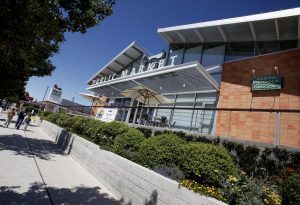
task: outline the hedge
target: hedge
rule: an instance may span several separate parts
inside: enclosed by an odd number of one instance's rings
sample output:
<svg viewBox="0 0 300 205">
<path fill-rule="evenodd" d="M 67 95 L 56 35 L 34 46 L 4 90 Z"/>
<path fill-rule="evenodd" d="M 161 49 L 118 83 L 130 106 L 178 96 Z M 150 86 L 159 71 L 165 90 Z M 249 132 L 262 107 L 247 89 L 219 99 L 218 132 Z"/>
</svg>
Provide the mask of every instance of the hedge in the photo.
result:
<svg viewBox="0 0 300 205">
<path fill-rule="evenodd" d="M 194 179 L 198 179 L 209 184 L 209 185 L 213 185 L 220 186 L 224 180 L 225 180 L 230 176 L 237 176 L 237 170 L 235 165 L 229 153 L 223 146 L 203 143 L 187 143 L 189 144 L 182 145 L 180 151 L 179 159 L 179 163 L 186 176 Z"/>
<path fill-rule="evenodd" d="M 260 149 L 254 146 L 245 146 L 239 143 L 227 141 L 221 143 L 219 138 L 213 139 L 201 136 L 193 135 L 187 135 L 183 132 L 161 131 L 156 131 L 153 137 L 151 129 L 145 128 L 131 128 L 120 122 L 114 122 L 106 123 L 90 118 L 68 115 L 70 114 L 56 113 L 53 114 L 45 113 L 45 119 L 81 136 L 97 144 L 103 149 L 108 149 L 128 159 L 150 168 L 164 175 L 177 180 L 184 176 L 187 183 L 181 184 L 192 184 L 199 188 L 198 192 L 209 196 L 218 198 L 226 201 L 230 204 L 238 204 L 242 201 L 256 198 L 270 201 L 273 197 L 275 202 L 270 204 L 277 204 L 281 199 L 278 194 L 278 190 L 282 190 L 283 202 L 287 204 L 291 203 L 295 204 L 299 203 L 299 190 L 300 156 L 300 152 L 291 152 L 277 147 Z M 234 179 L 234 184 L 228 182 L 228 179 Z M 269 184 L 273 184 L 275 188 L 268 188 Z M 252 180 L 244 180 L 241 178 L 248 178 Z M 264 192 L 257 190 L 261 190 L 265 187 Z M 260 186 L 258 182 L 263 183 Z"/>
<path fill-rule="evenodd" d="M 282 188 L 282 193 L 284 205 L 285 204 L 291 205 L 296 204 L 300 204 L 300 173 L 296 173 L 288 177 L 284 182 Z"/>
<path fill-rule="evenodd" d="M 131 128 L 126 132 L 118 135 L 115 140 L 114 143 L 113 149 L 112 151 L 128 159 L 130 159 L 136 162 L 140 161 L 139 160 L 139 151 L 141 143 L 146 139 L 143 133 L 140 131 L 134 128 Z"/>
<path fill-rule="evenodd" d="M 175 166 L 178 164 L 178 157 L 180 153 L 180 145 L 184 144 L 185 142 L 184 140 L 173 134 L 161 134 L 163 135 L 154 136 L 147 139 L 142 143 L 140 149 L 140 153 L 141 163 L 145 166 L 151 168 L 158 165 Z"/>
</svg>

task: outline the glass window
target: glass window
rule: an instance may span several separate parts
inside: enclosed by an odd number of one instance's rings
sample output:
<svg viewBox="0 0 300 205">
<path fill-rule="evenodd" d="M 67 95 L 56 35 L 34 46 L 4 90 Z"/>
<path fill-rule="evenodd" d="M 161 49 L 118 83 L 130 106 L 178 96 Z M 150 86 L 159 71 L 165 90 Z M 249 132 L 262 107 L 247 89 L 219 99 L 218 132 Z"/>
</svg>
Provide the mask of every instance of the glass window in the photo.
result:
<svg viewBox="0 0 300 205">
<path fill-rule="evenodd" d="M 280 50 L 284 50 L 293 49 L 298 47 L 297 42 L 298 41 L 283 41 L 285 42 L 280 42 Z"/>
<path fill-rule="evenodd" d="M 255 55 L 260 55 L 269 53 L 276 52 L 280 50 L 279 47 L 279 43 L 277 42 L 257 42 L 255 46 Z"/>
<path fill-rule="evenodd" d="M 252 42 L 250 43 L 230 43 L 226 44 L 225 59 L 225 61 L 230 61 L 239 59 L 249 57 L 254 56 L 254 45 L 256 45 Z"/>
<path fill-rule="evenodd" d="M 186 63 L 194 61 L 200 61 L 201 57 L 202 47 L 202 45 L 193 44 L 191 45 L 186 45 L 186 49 L 185 51 L 183 63 Z"/>
<path fill-rule="evenodd" d="M 223 63 L 224 60 L 225 44 L 217 43 L 208 43 L 203 45 L 203 52 L 202 57 L 201 64 L 205 66 L 214 65 Z"/>
<path fill-rule="evenodd" d="M 136 70 L 138 70 L 140 66 L 141 62 L 141 57 L 139 58 L 133 62 L 133 66 L 131 67 L 136 68 Z"/>
<path fill-rule="evenodd" d="M 181 95 L 177 95 L 176 102 L 176 106 L 193 106 L 195 95 L 193 94 L 179 94 Z"/>
<path fill-rule="evenodd" d="M 189 129 L 191 123 L 193 111 L 191 110 L 175 109 L 173 113 L 172 123 L 175 123 L 174 127 L 176 128 L 185 129 Z M 182 106 L 189 107 L 193 107 L 195 98 L 195 94 L 183 94 L 181 95 L 177 95 L 176 104 L 176 106 Z"/>
<path fill-rule="evenodd" d="M 219 73 L 212 73 L 210 74 L 216 81 L 220 86 L 222 74 L 220 73 L 222 72 L 217 72 Z"/>
<path fill-rule="evenodd" d="M 167 65 L 171 65 L 174 60 L 174 65 L 177 65 L 182 63 L 183 56 L 184 50 L 184 45 L 182 44 L 174 44 L 172 45 L 171 46 L 170 52 L 169 54 L 169 58 L 167 64 Z M 178 57 L 175 57 L 176 56 Z"/>
</svg>

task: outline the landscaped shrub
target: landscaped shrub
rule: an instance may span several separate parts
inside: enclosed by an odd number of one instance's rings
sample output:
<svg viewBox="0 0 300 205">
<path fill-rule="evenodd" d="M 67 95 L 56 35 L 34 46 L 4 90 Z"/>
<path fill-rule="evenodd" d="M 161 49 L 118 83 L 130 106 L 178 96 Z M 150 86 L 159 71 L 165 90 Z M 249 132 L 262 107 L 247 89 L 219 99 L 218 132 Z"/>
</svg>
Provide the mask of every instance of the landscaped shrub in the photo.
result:
<svg viewBox="0 0 300 205">
<path fill-rule="evenodd" d="M 138 130 L 134 128 L 130 128 L 127 132 L 121 134 L 116 137 L 114 143 L 113 150 L 115 153 L 120 155 L 128 159 L 130 159 L 137 162 L 139 159 L 138 160 L 139 154 L 139 149 L 142 142 L 146 139 L 143 133 Z"/>
<path fill-rule="evenodd" d="M 295 169 L 300 169 L 300 152 L 296 152 L 294 153 L 290 153 L 291 162 L 290 166 Z"/>
<path fill-rule="evenodd" d="M 233 176 L 237 175 L 237 170 L 235 165 L 229 153 L 223 146 L 210 144 L 200 143 L 188 143 L 188 144 L 181 146 L 181 151 L 179 156 L 180 162 L 181 167 L 185 174 L 187 176 L 193 179 L 196 179 L 204 183 L 212 185 L 221 185 L 224 179 L 228 178 L 228 176 L 233 175 Z"/>
<path fill-rule="evenodd" d="M 281 205 L 281 198 L 278 192 L 272 185 L 268 184 L 263 180 L 258 180 L 252 177 L 249 177 L 245 175 L 242 175 L 241 180 L 230 176 L 222 186 L 222 189 L 225 197 L 230 205 L 259 205 L 264 204 L 277 205 Z"/>
<path fill-rule="evenodd" d="M 45 116 L 45 119 L 55 124 L 58 124 L 56 122 L 58 119 L 60 115 L 56 113 L 51 113 L 53 114 L 49 114 L 46 118 Z"/>
<path fill-rule="evenodd" d="M 88 128 L 87 127 L 88 123 L 87 125 L 88 118 L 84 117 L 78 117 L 80 116 L 76 117 L 78 116 L 74 117 L 74 122 L 71 126 L 73 131 L 78 134 L 81 135 L 85 134 L 84 133 L 84 130 Z"/>
<path fill-rule="evenodd" d="M 141 144 L 140 152 L 141 156 L 141 163 L 145 166 L 151 168 L 152 168 L 157 165 L 176 166 L 178 163 L 178 156 L 180 152 L 180 148 L 179 150 L 180 145 L 184 144 L 186 142 L 177 136 L 173 134 L 161 134 L 163 135 L 154 136 L 147 139 Z"/>
<path fill-rule="evenodd" d="M 58 124 L 69 131 L 72 131 L 72 126 L 75 122 L 77 119 L 76 117 L 71 115 L 60 113 L 58 113 L 60 116 L 57 121 Z"/>
<path fill-rule="evenodd" d="M 83 134 L 90 138 L 93 142 L 97 141 L 95 140 L 98 133 L 100 132 L 99 129 L 102 124 L 103 124 L 105 123 L 99 120 L 91 119 L 89 119 L 88 121 L 87 119 L 86 125 L 86 129 L 84 129 Z"/>
<path fill-rule="evenodd" d="M 47 116 L 48 116 L 53 113 L 49 111 L 41 111 L 40 113 L 39 111 L 39 116 L 41 116 L 43 118 L 47 118 Z"/>
<path fill-rule="evenodd" d="M 242 153 L 238 155 L 239 159 L 239 165 L 243 171 L 244 171 L 249 175 L 251 176 L 256 170 L 256 169 L 258 162 L 259 152 L 260 152 L 259 148 L 258 148 L 254 146 L 249 146 L 245 148 L 245 149 Z"/>
<path fill-rule="evenodd" d="M 180 185 L 185 187 L 188 189 L 193 191 L 197 193 L 211 197 L 213 197 L 221 201 L 226 202 L 228 202 L 227 201 L 222 192 L 220 189 L 212 186 L 209 186 L 203 185 L 193 180 L 192 180 L 185 179 L 180 182 Z"/>
<path fill-rule="evenodd" d="M 174 180 L 176 181 L 180 181 L 180 180 L 184 179 L 184 175 L 182 171 L 177 167 L 176 166 L 172 167 L 170 167 L 163 165 L 158 165 L 154 167 L 153 170 L 158 173 L 164 176 Z"/>
<path fill-rule="evenodd" d="M 289 205 L 300 204 L 300 173 L 296 173 L 292 175 L 285 180 L 282 186 L 282 191 L 283 203 Z"/>
<path fill-rule="evenodd" d="M 254 174 L 257 170 L 258 161 L 260 153 L 260 149 L 254 146 L 250 146 L 244 147 L 244 145 L 235 142 L 231 142 L 225 141 L 224 143 L 223 141 L 223 146 L 228 150 L 232 157 L 241 169 L 245 172 L 250 175 Z"/>
<path fill-rule="evenodd" d="M 141 131 L 144 135 L 147 139 L 148 138 L 152 136 L 152 130 L 148 128 L 141 127 L 137 127 L 139 128 L 135 128 Z"/>
<path fill-rule="evenodd" d="M 185 139 L 186 135 L 186 133 L 182 131 L 178 131 L 174 132 L 171 132 L 174 134 L 183 139 Z"/>
<path fill-rule="evenodd" d="M 97 132 L 97 134 L 95 137 L 95 142 L 102 148 L 109 150 L 113 147 L 113 143 L 116 136 L 123 133 L 127 132 L 130 128 L 126 125 L 122 123 L 113 121 L 114 122 L 105 123 L 101 124 Z"/>
</svg>

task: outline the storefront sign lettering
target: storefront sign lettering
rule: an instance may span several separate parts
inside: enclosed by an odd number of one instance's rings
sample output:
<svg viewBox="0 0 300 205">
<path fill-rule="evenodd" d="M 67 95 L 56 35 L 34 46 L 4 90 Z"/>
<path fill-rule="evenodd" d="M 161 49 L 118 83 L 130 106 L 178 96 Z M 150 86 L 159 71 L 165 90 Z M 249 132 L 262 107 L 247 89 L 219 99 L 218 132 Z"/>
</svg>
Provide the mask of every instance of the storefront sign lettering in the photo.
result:
<svg viewBox="0 0 300 205">
<path fill-rule="evenodd" d="M 275 75 L 273 76 L 262 76 L 256 77 L 253 79 L 252 86 L 252 90 L 255 91 L 260 91 L 277 90 L 281 90 L 282 86 L 282 77 L 279 75 Z"/>
<path fill-rule="evenodd" d="M 151 71 L 155 69 L 159 69 L 164 67 L 165 65 L 166 52 L 164 51 L 163 51 L 160 57 L 154 57 L 149 59 L 148 57 L 144 56 L 138 69 L 134 67 L 130 70 L 126 69 L 127 70 L 124 70 L 119 74 L 114 73 L 114 74 L 100 78 L 95 79 L 93 80 L 93 84 L 97 84 L 109 81 L 111 80 L 123 78 L 127 76 L 131 76 L 142 73 Z M 175 59 L 179 56 L 175 55 L 170 57 L 170 66 L 174 66 L 175 64 Z"/>
</svg>

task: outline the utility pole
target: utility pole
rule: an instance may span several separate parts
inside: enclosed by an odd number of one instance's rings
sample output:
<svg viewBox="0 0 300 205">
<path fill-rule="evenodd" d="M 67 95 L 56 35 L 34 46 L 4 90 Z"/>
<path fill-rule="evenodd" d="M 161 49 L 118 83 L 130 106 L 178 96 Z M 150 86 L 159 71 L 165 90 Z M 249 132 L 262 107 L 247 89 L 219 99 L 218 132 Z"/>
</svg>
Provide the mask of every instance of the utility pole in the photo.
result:
<svg viewBox="0 0 300 205">
<path fill-rule="evenodd" d="M 43 97 L 43 100 L 41 101 L 44 101 L 46 95 L 49 88 L 49 86 L 47 86 L 45 93 Z"/>
</svg>

